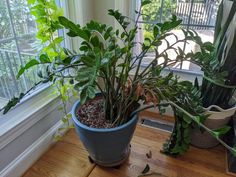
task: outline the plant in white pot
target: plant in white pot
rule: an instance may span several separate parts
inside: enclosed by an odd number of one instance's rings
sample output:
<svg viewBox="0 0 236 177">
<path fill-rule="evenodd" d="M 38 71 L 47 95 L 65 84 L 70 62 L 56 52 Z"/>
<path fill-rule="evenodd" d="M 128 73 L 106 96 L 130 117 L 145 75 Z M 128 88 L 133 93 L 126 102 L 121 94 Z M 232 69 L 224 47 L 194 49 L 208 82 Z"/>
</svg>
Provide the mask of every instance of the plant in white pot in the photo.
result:
<svg viewBox="0 0 236 177">
<path fill-rule="evenodd" d="M 236 27 L 235 23 L 236 19 L 236 1 L 227 0 L 223 0 L 220 5 L 218 12 L 216 25 L 215 30 L 215 39 L 212 50 L 209 56 L 197 56 L 192 60 L 201 65 L 204 75 L 201 87 L 200 88 L 202 103 L 205 108 L 206 112 L 210 116 L 204 121 L 205 125 L 211 129 L 216 129 L 225 126 L 229 121 L 231 117 L 235 113 L 236 109 L 236 101 L 233 95 L 235 91 L 236 87 Z M 218 143 L 211 135 L 198 129 L 193 129 L 191 136 L 192 140 L 192 144 L 201 147 L 207 148 L 216 146 Z"/>
<path fill-rule="evenodd" d="M 220 143 L 227 144 L 221 140 L 222 136 L 229 131 L 230 127 L 226 126 L 232 115 L 234 115 L 236 109 L 235 100 L 233 96 L 236 87 L 236 34 L 235 36 L 236 29 L 235 22 L 236 2 L 234 1 L 223 0 L 220 4 L 217 17 L 217 21 L 215 29 L 215 40 L 213 44 L 209 42 L 203 43 L 200 41 L 196 42 L 201 50 L 192 55 L 190 61 L 200 66 L 203 72 L 203 80 L 201 86 L 196 78 L 195 83 L 195 89 L 197 94 L 201 100 L 201 106 L 204 107 L 206 117 L 204 119 L 200 119 L 201 124 L 204 124 L 210 131 L 205 131 L 207 129 L 197 124 L 181 112 L 174 109 L 175 117 L 175 125 L 171 136 L 163 147 L 163 152 L 169 155 L 173 155 L 175 156 L 183 153 L 187 151 L 190 144 L 203 148 L 209 148 L 215 146 Z M 214 134 L 211 131 L 220 131 L 221 136 Z M 196 102 L 193 98 L 191 102 Z"/>
<path fill-rule="evenodd" d="M 235 91 L 236 79 L 236 37 L 235 33 L 236 29 L 235 22 L 236 2 L 226 0 L 221 2 L 218 12 L 217 21 L 215 29 L 215 40 L 213 44 L 209 42 L 204 43 L 198 42 L 200 50 L 192 56 L 190 61 L 200 66 L 203 72 L 204 72 L 202 85 L 200 86 L 197 79 L 195 81 L 195 89 L 198 90 L 198 94 L 201 99 L 201 105 L 204 107 L 207 118 L 201 120 L 202 125 L 203 124 L 211 130 L 220 130 L 224 135 L 231 127 L 226 126 L 232 115 L 234 115 L 236 109 L 235 100 L 233 96 Z M 163 152 L 170 155 L 177 155 L 181 154 L 187 150 L 190 144 L 203 148 L 208 148 L 216 146 L 219 142 L 209 131 L 205 131 L 197 125 L 190 119 L 177 110 L 175 110 L 175 126 L 172 135 L 163 148 Z"/>
<path fill-rule="evenodd" d="M 109 10 L 109 15 L 115 18 L 122 28 L 122 30 L 115 30 L 111 27 L 94 21 L 89 22 L 83 27 L 74 23 L 61 15 L 61 10 L 57 8 L 53 0 L 30 0 L 33 5 L 31 10 L 38 23 L 39 29 L 38 37 L 44 46 L 39 57 L 30 61 L 19 70 L 18 77 L 34 66 L 44 66 L 38 75 L 41 79 L 36 85 L 47 82 L 56 83 L 59 89 L 63 103 L 68 99 L 67 92 L 70 87 L 80 95 L 80 100 L 76 102 L 70 115 L 64 108 L 65 117 L 62 121 L 67 122 L 72 116 L 75 128 L 81 140 L 88 151 L 90 156 L 97 164 L 105 166 L 115 166 L 120 164 L 128 157 L 130 150 L 130 142 L 138 120 L 138 111 L 152 107 L 156 107 L 161 110 L 163 106 L 171 105 L 174 108 L 179 110 L 190 119 L 198 124 L 212 133 L 217 133 L 206 128 L 199 120 L 205 117 L 200 100 L 192 84 L 187 81 L 180 81 L 171 72 L 165 76 L 161 75 L 161 71 L 168 66 L 189 58 L 195 55 L 191 53 L 186 54 L 179 48 L 175 48 L 176 44 L 189 40 L 200 42 L 200 38 L 196 33 L 183 31 L 185 35 L 184 39 L 180 39 L 174 34 L 170 32 L 182 22 L 174 16 L 170 20 L 163 23 L 153 24 L 153 33 L 154 39 L 146 38 L 143 44 L 135 42 L 135 38 L 138 28 L 138 20 L 141 14 L 137 11 L 137 18 L 133 21 L 114 10 Z M 61 37 L 54 37 L 54 32 L 62 28 L 69 30 L 67 35 L 76 38 L 81 38 L 82 41 L 78 53 L 61 47 L 60 42 L 64 39 Z M 160 52 L 156 48 L 155 57 L 146 68 L 141 68 L 141 64 L 147 52 L 153 47 L 158 48 L 162 43 L 166 43 L 166 48 Z M 12 107 L 16 105 L 28 92 L 20 94 L 20 97 L 14 97 L 3 109 L 5 114 Z M 133 55 L 132 51 L 136 45 L 141 45 L 142 49 L 140 53 Z M 168 50 L 174 50 L 176 54 L 175 60 L 171 60 L 168 56 Z M 172 35 L 175 37 L 175 41 L 167 41 L 166 37 Z M 142 2 L 142 6 L 151 2 L 147 0 Z M 159 58 L 165 59 L 163 63 L 158 63 Z M 235 153 L 235 149 L 225 146 Z M 139 103 L 147 104 L 140 108 Z M 207 48 L 203 48 L 202 52 L 207 52 Z"/>
</svg>

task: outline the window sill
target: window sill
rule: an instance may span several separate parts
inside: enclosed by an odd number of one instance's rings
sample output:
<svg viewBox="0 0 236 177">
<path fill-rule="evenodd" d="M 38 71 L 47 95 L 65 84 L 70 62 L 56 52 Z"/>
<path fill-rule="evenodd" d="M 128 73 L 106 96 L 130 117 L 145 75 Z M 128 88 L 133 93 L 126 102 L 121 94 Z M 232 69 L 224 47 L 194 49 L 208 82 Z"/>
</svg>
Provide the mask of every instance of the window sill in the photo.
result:
<svg viewBox="0 0 236 177">
<path fill-rule="evenodd" d="M 60 103 L 58 95 L 52 94 L 52 89 L 54 89 L 50 86 L 43 90 L 39 90 L 31 97 L 25 100 L 19 105 L 15 108 L 10 111 L 6 114 L 5 115 L 1 115 L 0 120 L 0 150 L 4 147 L 19 136 L 26 130 L 31 127 L 44 117 L 51 111 L 57 107 Z"/>
</svg>

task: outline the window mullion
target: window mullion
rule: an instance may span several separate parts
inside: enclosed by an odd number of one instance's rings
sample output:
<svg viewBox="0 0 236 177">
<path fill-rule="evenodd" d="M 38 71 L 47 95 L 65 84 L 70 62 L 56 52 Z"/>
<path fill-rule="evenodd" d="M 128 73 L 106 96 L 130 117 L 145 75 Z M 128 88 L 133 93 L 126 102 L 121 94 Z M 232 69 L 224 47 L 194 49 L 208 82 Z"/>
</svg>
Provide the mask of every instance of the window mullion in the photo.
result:
<svg viewBox="0 0 236 177">
<path fill-rule="evenodd" d="M 164 4 L 164 0 L 161 0 L 161 4 L 160 13 L 160 23 L 162 23 L 162 19 L 163 11 Z"/>
<path fill-rule="evenodd" d="M 10 3 L 9 0 L 6 0 L 6 3 L 9 15 L 10 19 L 9 17 L 10 22 L 11 30 L 12 28 L 13 37 L 16 43 L 16 47 L 19 59 L 20 59 L 20 62 L 22 66 L 24 65 L 21 55 L 20 49 L 18 43 L 18 41 L 14 25 L 13 20 L 13 18 L 10 7 Z M 24 74 L 23 75 L 23 80 L 25 88 L 27 89 L 29 88 L 27 82 L 26 83 L 26 78 Z"/>
<path fill-rule="evenodd" d="M 193 9 L 194 0 L 191 0 L 190 12 L 189 13 L 187 24 L 187 31 L 189 31 L 190 26 L 191 16 Z M 186 46 L 187 41 L 185 40 L 183 48 L 184 53 L 185 52 Z M 181 60 L 180 69 L 182 69 L 183 64 L 183 60 L 182 62 Z"/>
</svg>

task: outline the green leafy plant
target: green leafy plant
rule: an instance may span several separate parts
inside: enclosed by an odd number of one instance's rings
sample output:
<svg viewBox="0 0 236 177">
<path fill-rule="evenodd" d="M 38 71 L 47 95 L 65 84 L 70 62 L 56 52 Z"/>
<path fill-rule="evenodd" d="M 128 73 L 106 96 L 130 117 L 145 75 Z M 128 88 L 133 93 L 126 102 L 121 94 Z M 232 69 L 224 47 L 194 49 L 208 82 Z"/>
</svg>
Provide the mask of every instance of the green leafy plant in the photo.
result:
<svg viewBox="0 0 236 177">
<path fill-rule="evenodd" d="M 39 28 L 37 36 L 42 41 L 43 48 L 38 58 L 30 60 L 25 66 L 22 66 L 18 74 L 19 77 L 30 68 L 37 66 L 45 66 L 37 73 L 41 80 L 36 85 L 48 82 L 54 83 L 58 88 L 63 104 L 63 109 L 66 117 L 61 120 L 66 123 L 71 116 L 67 114 L 65 106 L 67 100 L 69 99 L 68 92 L 71 89 L 79 93 L 81 104 L 85 103 L 89 99 L 93 99 L 98 91 L 101 93 L 104 100 L 105 118 L 115 126 L 119 126 L 129 121 L 132 114 L 151 107 L 158 107 L 161 112 L 163 112 L 162 107 L 170 105 L 185 115 L 184 120 L 187 122 L 194 121 L 200 126 L 204 127 L 200 120 L 204 118 L 202 107 L 192 84 L 187 81 L 179 81 L 178 77 L 174 76 L 172 72 L 166 75 L 161 74 L 162 70 L 175 63 L 190 59 L 195 54 L 191 53 L 185 54 L 181 48 L 175 48 L 176 45 L 185 41 L 194 41 L 202 45 L 202 53 L 209 53 L 208 48 L 205 43 L 201 43 L 200 37 L 195 33 L 191 31 L 183 31 L 185 37 L 181 40 L 171 31 L 179 26 L 181 22 L 174 14 L 171 19 L 163 23 L 153 24 L 153 37 L 149 37 L 145 38 L 145 42 L 140 44 L 135 41 L 135 36 L 138 29 L 138 21 L 142 11 L 136 12 L 137 17 L 134 21 L 123 15 L 118 10 L 109 10 L 109 15 L 115 18 L 122 28 L 122 30 L 116 30 L 110 26 L 92 21 L 88 23 L 83 27 L 62 16 L 62 10 L 58 8 L 53 0 L 28 0 L 32 5 L 31 12 L 36 18 Z M 68 29 L 67 35 L 70 37 L 76 37 L 82 40 L 78 53 L 61 47 L 62 37 L 56 37 L 55 32 L 60 28 Z M 155 58 L 144 68 L 140 67 L 146 53 L 155 46 Z M 17 97 L 13 98 L 3 109 L 5 113 L 18 103 L 28 92 L 26 92 Z M 132 51 L 137 45 L 141 45 L 142 49 L 140 53 L 133 55 Z M 168 57 L 168 50 L 174 50 L 177 57 L 173 60 Z M 166 43 L 166 48 L 160 53 L 157 49 L 162 43 Z M 148 105 L 143 108 L 137 108 L 137 104 L 141 102 Z M 169 36 L 174 36 L 175 40 L 170 42 L 165 39 Z M 143 7 L 151 2 L 146 0 L 142 2 Z M 158 64 L 158 59 L 164 59 L 164 62 Z M 191 102 L 192 98 L 196 98 L 195 102 Z M 231 147 L 225 146 L 233 151 Z M 212 133 L 217 139 L 216 134 Z"/>
<path fill-rule="evenodd" d="M 192 60 L 202 66 L 202 70 L 204 71 L 204 76 L 201 88 L 201 95 L 204 108 L 212 105 L 217 105 L 224 109 L 232 108 L 232 104 L 230 101 L 235 91 L 236 87 L 236 36 L 234 20 L 236 16 L 236 2 L 229 0 L 223 0 L 220 5 L 218 12 L 216 25 L 215 30 L 215 40 L 213 46 L 209 44 L 205 45 L 205 47 L 208 47 L 211 52 L 207 55 L 203 54 L 202 55 L 196 54 Z M 223 9 L 223 3 L 230 3 L 231 1 L 232 5 L 230 9 Z M 228 17 L 223 19 L 223 14 L 225 11 L 229 11 Z"/>
<path fill-rule="evenodd" d="M 199 90 L 195 93 L 201 98 L 201 104 L 203 107 L 207 107 L 211 105 L 217 105 L 225 109 L 232 107 L 234 105 L 230 101 L 235 91 L 236 79 L 236 65 L 235 61 L 236 51 L 236 40 L 234 20 L 236 11 L 236 5 L 235 0 L 232 4 L 231 9 L 224 9 L 224 11 L 229 11 L 228 18 L 224 18 L 227 21 L 222 21 L 223 19 L 223 3 L 227 3 L 231 2 L 226 0 L 221 2 L 218 12 L 216 25 L 215 30 L 215 40 L 213 44 L 209 42 L 203 43 L 198 40 L 197 42 L 200 48 L 200 51 L 193 54 L 190 61 L 198 65 L 199 65 L 204 73 L 203 81 L 201 86 L 199 86 L 197 78 L 195 81 L 195 90 Z M 190 135 L 189 131 L 191 126 L 194 121 L 186 117 L 186 114 L 183 114 L 177 110 L 175 110 L 175 119 L 176 117 L 175 126 L 173 132 L 170 138 L 166 143 L 163 148 L 163 152 L 170 155 L 178 155 L 184 153 L 188 149 L 190 141 Z M 226 126 L 216 130 L 208 130 L 214 137 L 221 141 L 220 137 L 229 131 L 229 127 Z M 199 120 L 202 125 L 207 117 Z M 235 148 L 231 150 L 235 155 Z M 195 102 L 192 96 L 192 102 Z M 223 141 L 222 143 L 227 146 Z M 189 111 L 188 109 L 184 109 Z"/>
</svg>

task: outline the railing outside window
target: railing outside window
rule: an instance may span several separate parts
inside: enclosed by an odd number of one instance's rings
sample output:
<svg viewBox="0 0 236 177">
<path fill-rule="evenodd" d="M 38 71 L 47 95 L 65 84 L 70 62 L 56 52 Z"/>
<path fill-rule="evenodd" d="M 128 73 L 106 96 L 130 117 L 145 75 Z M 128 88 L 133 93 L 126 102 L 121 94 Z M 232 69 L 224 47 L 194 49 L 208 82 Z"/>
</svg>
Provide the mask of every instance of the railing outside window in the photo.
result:
<svg viewBox="0 0 236 177">
<path fill-rule="evenodd" d="M 24 92 L 30 88 L 38 81 L 37 72 L 39 68 L 35 67 L 23 74 L 21 78 L 19 79 L 16 78 L 18 72 L 21 66 L 24 66 L 26 63 L 37 55 L 41 48 L 41 44 L 36 38 L 37 26 L 34 20 L 34 17 L 30 15 L 30 9 L 27 3 L 28 0 L 0 0 L 0 109 L 7 101 L 7 100 L 15 96 L 17 96 L 22 92 Z M 63 30 L 58 31 L 58 35 L 63 36 Z M 57 4 L 62 7 L 60 0 L 56 0 Z"/>
<path fill-rule="evenodd" d="M 151 24 L 163 22 L 169 18 L 174 14 L 180 19 L 182 19 L 182 23 L 179 29 L 173 31 L 179 38 L 183 38 L 183 34 L 180 28 L 189 30 L 192 29 L 196 31 L 200 36 L 204 42 L 208 41 L 213 42 L 214 30 L 216 19 L 219 2 L 218 0 L 151 0 L 152 3 L 143 7 L 142 13 L 149 16 L 143 15 L 139 21 L 141 26 L 142 26 L 142 30 L 140 30 L 138 35 L 143 36 L 143 38 L 148 37 L 152 37 L 152 33 Z M 171 67 L 183 70 L 190 70 L 197 73 L 200 69 L 199 67 L 189 62 L 185 61 Z M 189 51 L 193 50 L 194 51 L 198 50 L 198 47 L 193 44 L 187 44 L 185 41 L 180 47 L 185 51 Z M 150 51 L 146 57 L 146 61 L 143 61 L 143 66 L 147 65 L 147 64 L 154 55 L 154 51 Z M 168 55 L 172 57 L 173 53 L 170 52 Z M 171 42 L 173 39 L 167 39 Z M 138 39 L 142 39 L 142 37 L 138 37 Z"/>
</svg>

